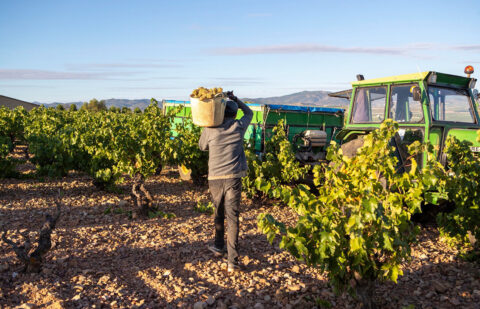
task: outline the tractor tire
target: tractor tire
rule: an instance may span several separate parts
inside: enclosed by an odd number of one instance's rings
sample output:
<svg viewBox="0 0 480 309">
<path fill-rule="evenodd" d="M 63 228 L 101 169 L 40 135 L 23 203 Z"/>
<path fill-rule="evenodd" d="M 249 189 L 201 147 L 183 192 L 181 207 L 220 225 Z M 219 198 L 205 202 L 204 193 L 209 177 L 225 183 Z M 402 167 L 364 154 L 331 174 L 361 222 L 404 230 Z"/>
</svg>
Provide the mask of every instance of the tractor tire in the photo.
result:
<svg viewBox="0 0 480 309">
<path fill-rule="evenodd" d="M 347 142 L 346 143 L 341 145 L 341 149 L 344 156 L 351 158 L 355 157 L 357 154 L 357 150 L 363 146 L 364 145 L 364 141 L 362 137 L 357 137 L 357 138 Z M 379 181 L 384 189 L 386 189 L 387 185 L 385 177 L 382 175 L 379 176 Z"/>
<path fill-rule="evenodd" d="M 344 156 L 351 158 L 355 157 L 358 149 L 362 147 L 364 144 L 364 139 L 359 137 L 357 138 L 347 142 L 346 143 L 341 145 L 341 149 Z"/>
</svg>

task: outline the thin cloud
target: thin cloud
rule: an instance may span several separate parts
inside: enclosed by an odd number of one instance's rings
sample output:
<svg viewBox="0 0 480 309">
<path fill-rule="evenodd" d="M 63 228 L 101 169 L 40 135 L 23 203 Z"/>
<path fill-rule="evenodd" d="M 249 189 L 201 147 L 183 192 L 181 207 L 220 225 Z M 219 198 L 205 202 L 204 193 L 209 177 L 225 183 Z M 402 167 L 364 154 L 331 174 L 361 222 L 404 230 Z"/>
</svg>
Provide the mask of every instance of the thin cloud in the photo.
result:
<svg viewBox="0 0 480 309">
<path fill-rule="evenodd" d="M 243 86 L 254 85 L 265 84 L 265 81 L 260 79 L 255 78 L 243 77 L 232 77 L 234 78 L 226 77 L 219 77 L 217 78 L 211 78 L 211 79 L 223 84 L 227 86 Z"/>
<path fill-rule="evenodd" d="M 403 56 L 410 56 L 425 59 L 430 59 L 431 55 L 422 55 L 414 54 L 414 52 L 418 52 L 432 50 L 456 50 L 471 51 L 475 52 L 480 51 L 480 45 L 460 45 L 444 46 L 433 43 L 414 43 L 403 46 L 383 47 L 362 47 L 358 46 L 350 47 L 316 44 L 301 44 L 279 45 L 252 46 L 250 47 L 226 47 L 207 50 L 209 54 L 218 55 L 250 55 L 273 54 L 290 54 L 313 53 L 339 53 L 384 55 Z"/>
<path fill-rule="evenodd" d="M 162 86 L 154 87 L 156 86 L 146 87 L 134 87 L 128 86 L 130 87 L 111 87 L 106 89 L 115 90 L 172 90 L 185 89 L 182 87 L 174 87 Z"/>
<path fill-rule="evenodd" d="M 132 72 L 74 72 L 54 71 L 44 70 L 22 69 L 0 69 L 0 80 L 105 80 L 110 79 L 115 76 L 123 76 L 135 74 Z"/>
<path fill-rule="evenodd" d="M 137 63 L 137 62 L 142 63 L 148 62 L 149 63 L 177 63 L 181 60 L 177 59 L 167 59 L 149 58 L 142 58 L 138 57 L 140 58 L 128 58 L 124 60 L 127 61 Z"/>
<path fill-rule="evenodd" d="M 225 82 L 223 86 L 224 88 L 228 87 L 245 86 L 252 86 L 265 84 L 265 82 L 257 81 L 233 81 L 229 82 Z"/>
<path fill-rule="evenodd" d="M 147 68 L 178 68 L 183 66 L 178 64 L 168 63 L 169 64 L 163 63 L 90 63 L 88 64 L 71 64 L 67 65 L 67 69 L 72 70 L 84 70 L 107 69 L 126 69 Z"/>
<path fill-rule="evenodd" d="M 350 89 L 351 87 L 352 86 L 348 83 L 343 82 L 339 82 L 337 83 L 320 83 L 315 85 L 311 85 L 286 87 L 271 87 L 268 89 L 272 90 L 287 91 L 285 90 L 297 92 L 308 91 L 335 91 L 339 90 Z M 279 95 L 274 95 L 277 96 Z"/>
<path fill-rule="evenodd" d="M 310 53 L 353 53 L 376 54 L 399 55 L 403 55 L 409 50 L 406 48 L 399 48 L 377 47 L 370 48 L 366 47 L 342 47 L 325 45 L 309 44 L 297 44 L 293 45 L 278 45 L 268 46 L 246 47 L 240 47 L 222 48 L 211 50 L 211 53 L 218 55 L 244 55 L 267 54 L 287 54 Z"/>
<path fill-rule="evenodd" d="M 406 49 L 411 50 L 422 50 L 437 49 L 441 47 L 440 45 L 432 43 L 420 42 L 416 42 L 418 43 L 412 43 L 405 46 Z"/>
<path fill-rule="evenodd" d="M 476 51 L 480 51 L 480 45 L 460 45 L 458 46 L 451 46 L 450 49 L 459 50 Z"/>
<path fill-rule="evenodd" d="M 218 80 L 229 81 L 240 81 L 238 80 L 246 81 L 259 80 L 259 79 L 252 77 L 215 77 L 214 79 Z"/>
<path fill-rule="evenodd" d="M 54 88 L 53 86 L 39 85 L 34 85 L 28 84 L 22 85 L 4 84 L 0 84 L 0 87 L 7 88 Z"/>
<path fill-rule="evenodd" d="M 151 77 L 150 80 L 185 80 L 189 78 L 178 76 L 158 76 L 156 77 Z"/>
<path fill-rule="evenodd" d="M 476 64 L 480 63 L 480 61 L 461 61 L 459 62 L 458 63 L 469 65 L 468 64 L 472 65 L 470 64 Z"/>
</svg>

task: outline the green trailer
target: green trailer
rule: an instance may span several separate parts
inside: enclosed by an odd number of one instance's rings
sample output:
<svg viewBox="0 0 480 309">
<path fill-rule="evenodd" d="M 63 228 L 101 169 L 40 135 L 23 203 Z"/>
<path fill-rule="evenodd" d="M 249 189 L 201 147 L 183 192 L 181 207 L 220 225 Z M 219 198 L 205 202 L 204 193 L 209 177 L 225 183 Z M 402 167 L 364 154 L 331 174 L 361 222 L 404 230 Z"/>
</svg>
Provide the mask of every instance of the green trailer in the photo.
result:
<svg viewBox="0 0 480 309">
<path fill-rule="evenodd" d="M 305 163 L 314 164 L 319 161 L 324 160 L 326 148 L 337 133 L 343 126 L 344 118 L 344 109 L 308 106 L 273 105 L 248 103 L 247 105 L 252 109 L 254 115 L 251 123 L 245 135 L 246 141 L 253 141 L 255 147 L 255 151 L 259 154 L 263 153 L 264 142 L 270 138 L 274 126 L 278 124 L 279 120 L 283 120 L 287 131 L 288 139 L 296 146 L 297 152 L 297 159 Z M 174 123 L 183 123 L 185 118 L 191 118 L 190 101 L 164 100 L 162 103 L 164 112 L 180 107 L 179 111 L 174 119 Z M 242 117 L 243 113 L 239 110 L 237 117 Z"/>
</svg>

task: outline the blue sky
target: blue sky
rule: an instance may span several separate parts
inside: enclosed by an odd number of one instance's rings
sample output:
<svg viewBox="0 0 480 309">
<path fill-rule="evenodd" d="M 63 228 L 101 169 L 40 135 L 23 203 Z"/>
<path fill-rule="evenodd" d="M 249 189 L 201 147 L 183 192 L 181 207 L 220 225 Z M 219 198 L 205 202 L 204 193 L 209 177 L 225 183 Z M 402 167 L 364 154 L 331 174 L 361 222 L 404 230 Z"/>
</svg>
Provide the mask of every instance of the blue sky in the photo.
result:
<svg viewBox="0 0 480 309">
<path fill-rule="evenodd" d="M 28 101 L 51 102 L 86 101 L 90 99 L 127 98 L 187 99 L 191 90 L 199 86 L 219 86 L 234 90 L 240 97 L 261 97 L 283 95 L 304 90 L 345 90 L 359 72 L 371 78 L 431 70 L 455 74 L 463 74 L 463 69 L 468 63 L 477 68 L 480 75 L 480 3 L 476 1 L 264 1 L 239 0 L 235 1 L 107 1 L 103 0 L 89 1 L 43 1 L 1 0 L 0 8 L 0 94 Z"/>
</svg>

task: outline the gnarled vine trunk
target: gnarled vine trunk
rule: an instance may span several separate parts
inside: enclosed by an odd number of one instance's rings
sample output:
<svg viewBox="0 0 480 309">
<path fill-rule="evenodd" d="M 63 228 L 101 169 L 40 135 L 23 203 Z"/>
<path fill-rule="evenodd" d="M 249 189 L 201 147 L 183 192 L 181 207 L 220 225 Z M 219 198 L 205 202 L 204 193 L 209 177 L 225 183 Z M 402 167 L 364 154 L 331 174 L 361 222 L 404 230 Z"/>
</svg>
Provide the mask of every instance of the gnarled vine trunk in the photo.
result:
<svg viewBox="0 0 480 309">
<path fill-rule="evenodd" d="M 30 157 L 28 145 L 29 144 L 25 145 L 24 152 L 25 158 L 27 161 L 30 160 Z"/>
<path fill-rule="evenodd" d="M 155 171 L 155 175 L 160 175 L 163 169 L 163 165 L 161 164 L 159 164 L 156 169 Z"/>
<path fill-rule="evenodd" d="M 362 280 L 356 280 L 356 293 L 359 301 L 361 301 L 362 305 L 362 309 L 376 309 L 377 307 L 374 301 L 374 290 L 375 282 L 370 280 L 360 279 Z"/>
<path fill-rule="evenodd" d="M 144 185 L 144 177 L 140 174 L 136 174 L 133 180 L 132 190 L 132 194 L 135 200 L 137 208 L 137 213 L 143 216 L 148 216 L 150 211 L 154 211 L 153 200 L 151 195 Z"/>
<path fill-rule="evenodd" d="M 2 240 L 4 241 L 12 247 L 17 256 L 24 265 L 23 271 L 29 273 L 37 273 L 41 271 L 42 266 L 44 259 L 44 257 L 51 248 L 51 234 L 60 215 L 61 208 L 59 203 L 57 201 L 57 212 L 53 217 L 49 214 L 46 215 L 46 220 L 40 231 L 37 248 L 30 254 L 31 244 L 28 233 L 24 233 L 23 236 L 25 240 L 23 245 L 18 245 L 14 242 L 6 237 L 6 232 L 4 231 L 2 235 Z"/>
</svg>

